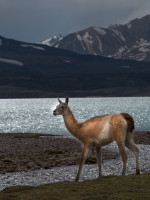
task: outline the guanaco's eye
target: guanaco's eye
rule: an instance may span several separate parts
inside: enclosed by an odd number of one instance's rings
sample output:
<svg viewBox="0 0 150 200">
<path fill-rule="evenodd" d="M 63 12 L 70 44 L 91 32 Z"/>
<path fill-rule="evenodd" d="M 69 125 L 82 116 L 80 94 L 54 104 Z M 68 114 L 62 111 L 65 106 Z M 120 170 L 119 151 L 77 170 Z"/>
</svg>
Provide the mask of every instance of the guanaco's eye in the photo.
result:
<svg viewBox="0 0 150 200">
<path fill-rule="evenodd" d="M 62 109 L 66 108 L 64 107 L 66 106 L 61 106 Z"/>
</svg>

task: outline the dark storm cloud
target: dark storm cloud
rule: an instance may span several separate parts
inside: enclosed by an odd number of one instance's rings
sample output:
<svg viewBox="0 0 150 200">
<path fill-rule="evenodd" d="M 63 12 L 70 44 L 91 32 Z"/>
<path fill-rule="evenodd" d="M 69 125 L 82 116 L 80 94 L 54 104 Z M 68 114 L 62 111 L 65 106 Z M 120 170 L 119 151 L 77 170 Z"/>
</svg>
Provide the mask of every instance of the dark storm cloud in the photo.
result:
<svg viewBox="0 0 150 200">
<path fill-rule="evenodd" d="M 80 30 L 88 27 L 94 25 L 101 27 L 106 27 L 111 24 L 121 23 L 125 23 L 134 18 L 143 16 L 150 13 L 150 1 L 148 0 L 88 0 L 0 0 L 0 35 L 20 40 L 29 41 L 39 41 L 47 38 L 54 35 L 62 34 L 64 35 L 74 31 Z"/>
</svg>

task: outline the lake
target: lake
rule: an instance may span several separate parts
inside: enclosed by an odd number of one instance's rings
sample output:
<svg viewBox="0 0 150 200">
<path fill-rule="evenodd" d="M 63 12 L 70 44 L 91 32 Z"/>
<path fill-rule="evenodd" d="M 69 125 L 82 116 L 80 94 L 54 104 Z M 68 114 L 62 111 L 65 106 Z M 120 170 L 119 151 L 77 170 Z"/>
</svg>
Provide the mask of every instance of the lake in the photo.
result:
<svg viewBox="0 0 150 200">
<path fill-rule="evenodd" d="M 58 103 L 57 98 L 51 98 L 47 99 L 0 99 L 0 133 L 46 133 L 51 134 L 64 135 L 69 136 L 69 133 L 65 127 L 62 116 L 53 116 L 53 111 Z M 135 130 L 150 130 L 150 97 L 121 97 L 123 98 L 117 97 L 119 98 L 69 98 L 69 105 L 78 121 L 81 122 L 90 118 L 94 116 L 103 115 L 109 113 L 113 113 L 126 112 L 132 115 L 135 121 Z"/>
</svg>

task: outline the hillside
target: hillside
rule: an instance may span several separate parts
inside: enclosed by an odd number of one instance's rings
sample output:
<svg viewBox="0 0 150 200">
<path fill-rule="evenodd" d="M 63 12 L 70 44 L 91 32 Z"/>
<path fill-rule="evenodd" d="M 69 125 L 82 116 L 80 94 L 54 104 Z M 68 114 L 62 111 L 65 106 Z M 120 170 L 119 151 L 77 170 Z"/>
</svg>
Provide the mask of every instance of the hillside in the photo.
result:
<svg viewBox="0 0 150 200">
<path fill-rule="evenodd" d="M 111 26 L 107 28 L 102 28 L 93 26 L 86 29 L 75 32 L 70 34 L 66 36 L 53 46 L 65 49 L 74 51 L 83 54 L 87 54 L 98 55 L 115 58 L 124 59 L 130 59 L 140 61 L 150 61 L 150 14 L 140 19 L 135 19 L 124 25 L 117 25 Z"/>
<path fill-rule="evenodd" d="M 15 186 L 9 187 L 0 192 L 0 199 L 5 200 L 18 200 L 22 199 L 35 200 L 35 199 L 40 200 L 74 200 L 78 199 L 83 200 L 97 200 L 101 199 L 103 200 L 107 199 L 112 200 L 121 200 L 119 199 L 128 200 L 148 200 L 150 191 L 150 184 L 149 180 L 150 176 L 150 172 L 146 174 L 143 174 L 139 176 L 134 175 L 122 176 L 103 176 L 101 179 L 84 181 L 80 182 L 63 182 L 59 183 L 47 184 L 39 186 L 33 187 L 35 186 Z"/>
<path fill-rule="evenodd" d="M 150 96 L 150 66 L 148 62 L 140 62 L 128 60 L 119 60 L 100 56 L 86 55 L 81 55 L 70 51 L 38 44 L 26 43 L 0 37 L 0 98 L 13 98 L 56 97 L 69 95 L 70 96 Z"/>
</svg>

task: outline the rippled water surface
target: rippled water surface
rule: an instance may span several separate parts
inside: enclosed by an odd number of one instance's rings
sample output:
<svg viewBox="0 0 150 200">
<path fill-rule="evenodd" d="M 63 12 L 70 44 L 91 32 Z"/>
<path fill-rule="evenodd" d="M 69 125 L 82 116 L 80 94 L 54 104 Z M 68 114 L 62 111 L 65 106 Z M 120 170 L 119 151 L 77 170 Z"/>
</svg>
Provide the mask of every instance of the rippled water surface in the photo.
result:
<svg viewBox="0 0 150 200">
<path fill-rule="evenodd" d="M 4 100 L 0 100 L 0 133 L 17 132 L 45 133 L 65 135 L 69 135 L 69 134 L 64 125 L 63 120 L 61 116 L 54 117 L 52 112 L 58 103 L 57 99 L 14 99 L 8 100 L 2 99 Z M 72 110 L 75 116 L 79 121 L 83 121 L 97 115 L 103 115 L 109 113 L 129 112 L 134 118 L 135 122 L 136 130 L 150 130 L 150 97 L 135 97 L 133 98 L 71 98 L 69 103 Z"/>
</svg>

